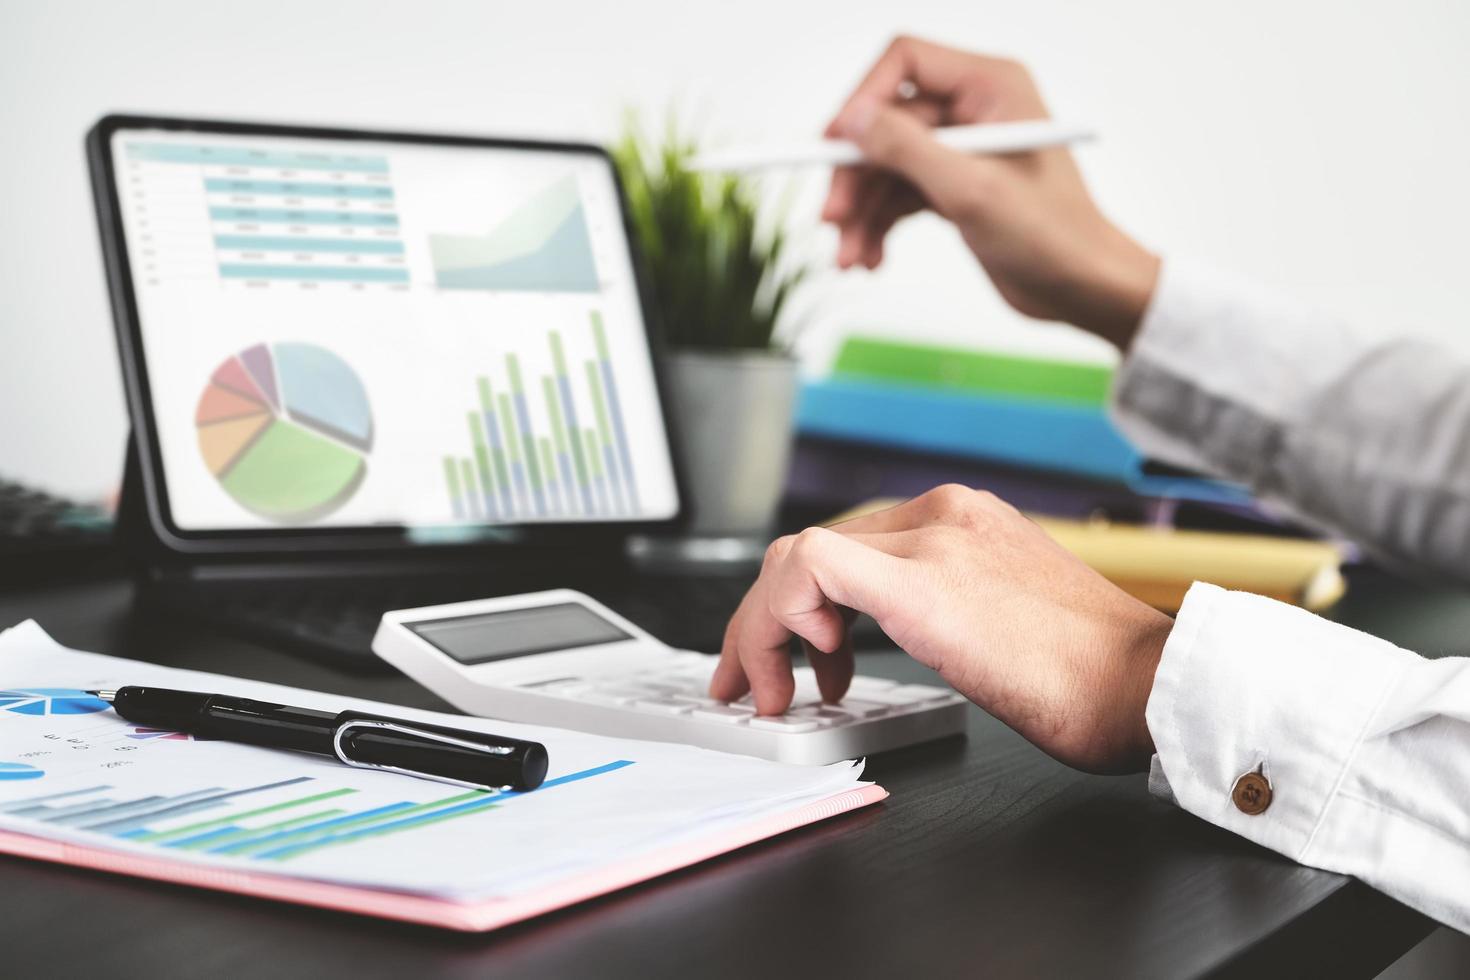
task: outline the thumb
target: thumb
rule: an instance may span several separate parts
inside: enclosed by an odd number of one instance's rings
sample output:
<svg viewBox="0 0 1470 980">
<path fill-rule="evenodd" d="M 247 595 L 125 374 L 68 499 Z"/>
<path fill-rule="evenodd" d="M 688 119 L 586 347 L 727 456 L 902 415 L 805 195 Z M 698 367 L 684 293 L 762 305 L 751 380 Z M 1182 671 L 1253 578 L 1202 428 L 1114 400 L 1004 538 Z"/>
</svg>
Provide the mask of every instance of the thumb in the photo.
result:
<svg viewBox="0 0 1470 980">
<path fill-rule="evenodd" d="M 911 112 L 873 100 L 862 100 L 854 104 L 838 123 L 839 134 L 856 144 L 871 165 L 896 173 L 914 184 L 933 208 L 945 217 L 953 217 L 963 209 L 965 202 L 976 197 L 978 183 L 984 179 L 983 162 L 945 146 L 936 139 L 932 129 Z"/>
</svg>

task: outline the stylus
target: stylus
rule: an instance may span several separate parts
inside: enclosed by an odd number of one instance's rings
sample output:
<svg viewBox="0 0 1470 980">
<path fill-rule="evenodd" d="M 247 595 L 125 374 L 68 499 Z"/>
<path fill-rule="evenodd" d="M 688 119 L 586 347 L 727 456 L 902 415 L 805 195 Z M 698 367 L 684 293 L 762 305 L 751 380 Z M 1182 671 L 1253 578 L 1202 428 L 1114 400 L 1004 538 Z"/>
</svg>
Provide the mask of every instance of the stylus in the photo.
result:
<svg viewBox="0 0 1470 980">
<path fill-rule="evenodd" d="M 999 154 L 1027 152 L 1095 139 L 1095 133 L 1088 127 L 1045 119 L 937 128 L 934 137 L 943 145 L 967 154 Z M 861 163 L 864 158 L 857 144 L 843 140 L 818 140 L 804 142 L 728 148 L 697 154 L 689 163 L 691 169 L 703 171 L 743 171 L 768 168 L 810 165 L 848 165 Z"/>
<path fill-rule="evenodd" d="M 543 744 L 351 711 L 336 713 L 282 705 L 236 697 L 136 686 L 93 692 L 110 703 L 119 716 L 137 725 L 272 748 L 288 749 L 332 756 L 348 766 L 387 771 L 482 789 L 525 791 L 540 787 L 548 769 L 548 754 Z"/>
</svg>

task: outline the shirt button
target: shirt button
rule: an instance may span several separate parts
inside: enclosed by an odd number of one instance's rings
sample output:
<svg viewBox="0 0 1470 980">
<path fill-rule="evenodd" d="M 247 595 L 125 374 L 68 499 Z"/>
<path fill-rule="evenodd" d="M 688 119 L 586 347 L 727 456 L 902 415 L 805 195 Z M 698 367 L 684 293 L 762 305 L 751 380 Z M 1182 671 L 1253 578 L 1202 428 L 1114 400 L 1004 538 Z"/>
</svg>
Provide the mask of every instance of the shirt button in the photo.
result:
<svg viewBox="0 0 1470 980">
<path fill-rule="evenodd" d="M 1235 783 L 1231 794 L 1232 800 L 1237 809 L 1248 815 L 1258 815 L 1267 810 L 1272 801 L 1272 789 L 1268 780 L 1259 771 L 1242 774 Z"/>
</svg>

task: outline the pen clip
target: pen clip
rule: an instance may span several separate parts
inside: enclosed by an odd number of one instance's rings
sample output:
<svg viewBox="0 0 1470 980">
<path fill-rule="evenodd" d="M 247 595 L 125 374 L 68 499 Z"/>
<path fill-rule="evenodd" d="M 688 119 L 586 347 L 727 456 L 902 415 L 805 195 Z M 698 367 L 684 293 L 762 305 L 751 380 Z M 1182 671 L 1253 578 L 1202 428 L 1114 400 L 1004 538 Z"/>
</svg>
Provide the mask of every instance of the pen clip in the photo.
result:
<svg viewBox="0 0 1470 980">
<path fill-rule="evenodd" d="M 390 765 L 362 761 L 351 758 L 345 750 L 344 739 L 353 728 L 389 731 L 443 744 L 496 756 L 510 755 L 514 750 L 508 746 L 490 745 L 459 738 L 397 722 L 369 719 L 349 719 L 338 725 L 334 732 L 332 746 L 337 759 L 347 766 L 384 771 L 446 783 L 467 788 L 506 791 L 510 789 L 510 785 L 492 786 Z"/>
</svg>

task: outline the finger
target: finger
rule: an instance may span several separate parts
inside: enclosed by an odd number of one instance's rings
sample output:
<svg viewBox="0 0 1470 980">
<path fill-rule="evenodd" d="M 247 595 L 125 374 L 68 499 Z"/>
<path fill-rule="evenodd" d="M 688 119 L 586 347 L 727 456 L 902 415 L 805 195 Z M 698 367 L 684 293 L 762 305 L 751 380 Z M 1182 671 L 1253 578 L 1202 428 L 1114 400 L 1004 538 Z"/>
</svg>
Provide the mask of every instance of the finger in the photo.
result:
<svg viewBox="0 0 1470 980">
<path fill-rule="evenodd" d="M 853 107 L 865 100 L 891 102 L 901 97 L 905 87 L 913 86 L 917 96 L 946 99 L 962 89 L 966 80 L 983 61 L 978 56 L 914 38 L 901 37 L 894 40 L 874 64 L 850 96 L 834 123 L 834 128 L 841 130 L 840 121 Z"/>
<path fill-rule="evenodd" d="M 845 632 L 843 639 L 836 650 L 828 652 L 819 651 L 809 643 L 804 643 L 808 662 L 812 668 L 823 702 L 834 704 L 840 702 L 849 688 L 854 671 L 854 656 L 850 632 Z M 846 624 L 850 628 L 850 619 Z"/>
<path fill-rule="evenodd" d="M 726 702 L 736 700 L 750 691 L 749 683 L 740 664 L 737 643 L 742 612 L 751 600 L 751 594 L 754 590 L 754 586 L 747 593 L 726 627 L 718 662 L 709 686 L 709 697 Z"/>
<path fill-rule="evenodd" d="M 931 206 L 943 216 L 952 218 L 965 213 L 969 204 L 981 203 L 993 193 L 992 186 L 1006 174 L 1005 164 L 997 159 L 967 156 L 938 142 L 930 129 L 914 116 L 870 102 L 864 112 L 853 114 L 847 134 L 859 146 L 867 160 L 908 180 Z"/>
<path fill-rule="evenodd" d="M 895 186 L 882 203 L 867 219 L 862 233 L 863 247 L 861 262 L 867 269 L 876 269 L 882 262 L 887 235 L 899 220 L 922 209 L 923 201 L 907 184 L 895 182 Z"/>
<path fill-rule="evenodd" d="M 738 639 L 740 662 L 755 697 L 757 710 L 763 714 L 781 713 L 789 706 L 793 689 L 788 651 L 789 639 L 795 634 L 821 651 L 840 651 L 847 625 L 834 606 L 846 606 L 882 619 L 891 607 L 902 575 L 901 559 L 856 538 L 821 528 L 810 528 L 794 538 L 762 574 L 764 589 L 742 613 Z"/>
<path fill-rule="evenodd" d="M 828 195 L 823 205 L 821 216 L 822 220 L 831 223 L 840 224 L 849 219 L 858 199 L 862 184 L 863 168 L 853 167 L 836 167 L 833 172 Z"/>
<path fill-rule="evenodd" d="M 841 224 L 837 263 L 840 268 L 849 268 L 861 261 L 868 247 L 868 231 L 875 213 L 887 207 L 887 202 L 895 192 L 898 182 L 892 175 L 877 171 L 870 171 L 862 176 L 862 191 L 847 220 Z"/>
</svg>

